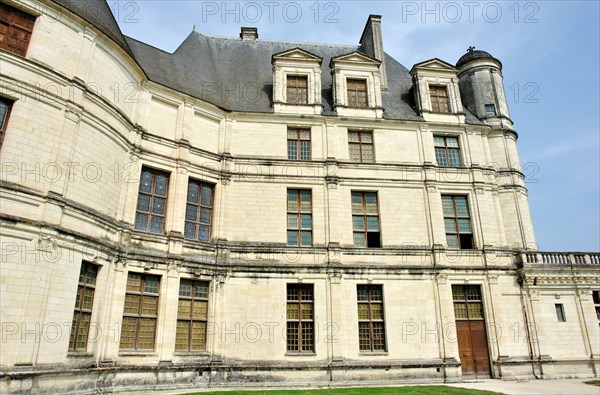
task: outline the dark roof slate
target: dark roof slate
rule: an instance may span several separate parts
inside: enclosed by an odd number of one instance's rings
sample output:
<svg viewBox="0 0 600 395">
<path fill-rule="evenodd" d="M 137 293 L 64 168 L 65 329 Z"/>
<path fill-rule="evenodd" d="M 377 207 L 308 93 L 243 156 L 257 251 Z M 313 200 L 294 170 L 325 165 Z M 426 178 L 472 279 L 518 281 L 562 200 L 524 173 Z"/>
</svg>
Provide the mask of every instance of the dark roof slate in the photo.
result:
<svg viewBox="0 0 600 395">
<path fill-rule="evenodd" d="M 167 87 L 214 104 L 226 110 L 271 113 L 273 84 L 271 59 L 273 55 L 296 48 L 300 48 L 322 58 L 322 93 L 323 115 L 336 115 L 333 108 L 332 79 L 328 65 L 332 58 L 357 51 L 364 53 L 359 45 L 338 45 L 259 40 L 255 41 L 243 41 L 238 38 L 210 37 L 193 31 L 175 52 L 171 54 L 123 35 L 108 5 L 106 0 L 52 0 L 57 4 L 74 13 L 100 30 L 133 57 L 151 80 Z M 388 89 L 381 92 L 385 119 L 424 121 L 415 110 L 412 78 L 408 70 L 386 53 L 385 60 L 388 77 Z M 468 123 L 483 124 L 465 109 Z"/>
<path fill-rule="evenodd" d="M 271 59 L 273 55 L 298 47 L 322 58 L 322 99 L 324 115 L 333 115 L 332 78 L 328 65 L 332 58 L 361 50 L 358 45 L 336 45 L 271 41 L 245 41 L 235 38 L 209 37 L 193 31 L 174 53 L 170 54 L 131 38 L 126 38 L 135 57 L 151 80 L 174 89 L 209 102 L 228 110 L 272 113 L 272 97 L 273 83 Z M 422 120 L 413 107 L 412 78 L 406 68 L 386 54 L 389 90 L 382 92 L 383 106 L 385 110 L 384 116 L 389 119 Z"/>
</svg>

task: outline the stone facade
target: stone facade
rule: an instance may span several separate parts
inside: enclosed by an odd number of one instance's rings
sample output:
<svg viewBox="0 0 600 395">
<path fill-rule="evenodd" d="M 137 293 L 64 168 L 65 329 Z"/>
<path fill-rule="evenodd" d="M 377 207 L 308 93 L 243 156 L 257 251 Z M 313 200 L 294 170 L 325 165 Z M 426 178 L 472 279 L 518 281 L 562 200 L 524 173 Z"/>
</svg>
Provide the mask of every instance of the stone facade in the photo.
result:
<svg viewBox="0 0 600 395">
<path fill-rule="evenodd" d="M 87 2 L 97 10 L 96 20 L 68 2 L 43 0 L 1 0 L 3 7 L 13 7 L 37 17 L 25 58 L 0 49 L 0 97 L 11 103 L 1 147 L 0 218 L 2 228 L 0 393 L 82 393 L 194 387 L 321 385 L 419 381 L 446 382 L 462 380 L 466 358 L 460 349 L 452 286 L 472 286 L 480 292 L 489 369 L 476 371 L 477 376 L 498 378 L 599 377 L 600 351 L 597 294 L 600 290 L 600 254 L 537 252 L 524 180 L 504 92 L 500 62 L 486 53 L 470 52 L 456 67 L 435 58 L 415 65 L 410 73 L 383 52 L 380 17 L 371 15 L 357 50 L 327 57 L 296 44 L 298 60 L 281 51 L 273 51 L 272 81 L 285 85 L 283 70 L 312 73 L 310 88 L 329 90 L 330 98 L 312 91 L 305 106 L 273 102 L 267 113 L 214 102 L 161 83 L 139 52 L 139 44 L 111 29 L 112 15 L 103 0 Z M 157 299 L 152 349 L 122 349 L 121 344 L 128 276 L 132 273 L 158 276 Z M 208 282 L 205 346 L 193 351 L 175 351 L 181 280 Z M 305 353 L 289 351 L 287 292 L 290 283 L 312 286 L 313 349 Z M 161 232 L 135 230 L 142 168 L 162 171 L 169 177 Z M 384 348 L 365 351 L 359 343 L 358 289 L 366 284 L 382 288 Z M 189 180 L 197 180 L 214 186 L 209 241 L 189 240 L 184 233 Z M 358 247 L 353 233 L 353 192 L 376 192 L 380 248 Z M 83 347 L 72 347 L 70 336 L 82 262 L 97 268 L 89 328 Z M 311 191 L 311 243 L 305 247 L 288 245 L 288 190 Z M 448 243 L 443 196 L 466 196 L 472 248 L 458 249 Z M 299 128 L 310 130 L 310 161 L 288 160 L 288 129 Z M 349 151 L 349 132 L 372 132 L 374 160 L 358 164 Z M 440 166 L 434 137 L 452 137 L 459 145 L 459 166 Z M 367 80 L 368 108 L 348 107 L 347 77 Z M 436 111 L 431 88 L 440 85 L 447 87 L 449 111 Z M 393 96 L 398 69 L 410 84 L 410 98 Z M 250 101 L 240 86 L 232 101 Z M 254 37 L 242 45 L 266 45 Z M 386 116 L 406 107 L 409 115 Z"/>
</svg>

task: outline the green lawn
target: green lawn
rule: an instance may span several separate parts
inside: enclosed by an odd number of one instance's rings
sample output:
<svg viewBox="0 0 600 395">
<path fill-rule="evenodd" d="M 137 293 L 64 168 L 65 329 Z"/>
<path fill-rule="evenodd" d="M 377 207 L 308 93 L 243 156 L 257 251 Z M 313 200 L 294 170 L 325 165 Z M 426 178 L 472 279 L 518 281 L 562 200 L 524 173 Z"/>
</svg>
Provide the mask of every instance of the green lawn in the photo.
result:
<svg viewBox="0 0 600 395">
<path fill-rule="evenodd" d="M 600 386 L 600 380 L 594 380 L 585 382 L 584 383 L 589 385 Z"/>
<path fill-rule="evenodd" d="M 192 393 L 187 395 L 502 395 L 496 392 L 451 387 L 439 385 L 433 386 L 410 386 L 377 388 L 346 388 L 332 389 L 310 390 L 269 390 L 247 391 L 224 391 Z"/>
</svg>

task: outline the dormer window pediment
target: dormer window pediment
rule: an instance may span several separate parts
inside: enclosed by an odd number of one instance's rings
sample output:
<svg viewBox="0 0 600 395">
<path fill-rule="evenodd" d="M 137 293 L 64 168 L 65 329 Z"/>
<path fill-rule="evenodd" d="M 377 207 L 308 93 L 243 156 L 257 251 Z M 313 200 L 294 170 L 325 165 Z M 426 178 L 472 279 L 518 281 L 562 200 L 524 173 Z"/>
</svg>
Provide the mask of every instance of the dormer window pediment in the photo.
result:
<svg viewBox="0 0 600 395">
<path fill-rule="evenodd" d="M 273 75 L 273 106 L 276 113 L 321 114 L 321 72 L 322 58 L 300 48 L 295 48 L 272 55 Z"/>
<path fill-rule="evenodd" d="M 356 51 L 351 53 L 337 56 L 332 58 L 330 62 L 330 68 L 334 69 L 336 64 L 355 65 L 370 65 L 374 66 L 378 69 L 381 63 L 382 62 L 378 60 Z"/>
<path fill-rule="evenodd" d="M 420 115 L 429 121 L 452 121 L 451 117 L 460 123 L 464 123 L 465 117 L 459 91 L 459 81 L 457 75 L 458 70 L 450 64 L 437 58 L 434 58 L 414 65 L 410 72 L 413 78 L 413 82 L 415 87 L 415 97 Z"/>
<path fill-rule="evenodd" d="M 450 64 L 438 58 L 434 58 L 429 60 L 415 64 L 411 70 L 411 74 L 417 70 L 443 71 L 448 72 L 452 74 L 457 74 L 458 70 Z"/>
<path fill-rule="evenodd" d="M 287 60 L 294 61 L 298 61 L 317 62 L 320 66 L 322 62 L 322 58 L 316 55 L 304 50 L 300 48 L 296 48 L 289 50 L 272 55 L 272 64 L 275 64 L 276 61 L 283 61 Z"/>
<path fill-rule="evenodd" d="M 335 108 L 339 116 L 348 116 L 372 118 L 382 118 L 383 112 L 381 93 L 381 79 L 380 71 L 381 61 L 370 57 L 362 53 L 356 51 L 351 53 L 340 55 L 332 58 L 330 62 L 330 67 L 332 71 L 334 82 L 334 94 Z"/>
</svg>

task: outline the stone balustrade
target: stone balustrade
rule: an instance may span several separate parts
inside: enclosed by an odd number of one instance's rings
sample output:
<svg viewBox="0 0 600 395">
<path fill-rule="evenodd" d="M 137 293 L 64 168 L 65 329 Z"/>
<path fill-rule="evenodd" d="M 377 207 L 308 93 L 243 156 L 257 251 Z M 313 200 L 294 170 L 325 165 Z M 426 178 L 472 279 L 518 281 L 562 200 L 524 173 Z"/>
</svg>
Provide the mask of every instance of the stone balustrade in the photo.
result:
<svg viewBox="0 0 600 395">
<path fill-rule="evenodd" d="M 583 265 L 595 265 L 600 267 L 600 253 L 572 252 L 543 252 L 538 251 L 534 252 L 521 252 L 521 262 L 524 264 L 538 264 L 562 266 Z"/>
</svg>

